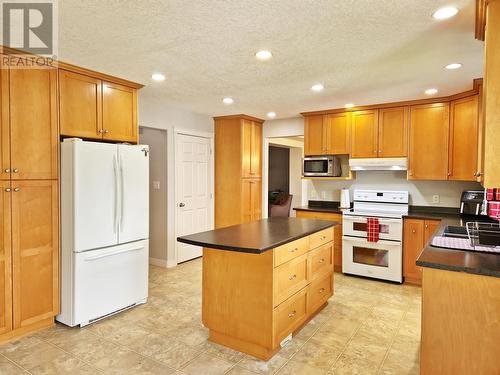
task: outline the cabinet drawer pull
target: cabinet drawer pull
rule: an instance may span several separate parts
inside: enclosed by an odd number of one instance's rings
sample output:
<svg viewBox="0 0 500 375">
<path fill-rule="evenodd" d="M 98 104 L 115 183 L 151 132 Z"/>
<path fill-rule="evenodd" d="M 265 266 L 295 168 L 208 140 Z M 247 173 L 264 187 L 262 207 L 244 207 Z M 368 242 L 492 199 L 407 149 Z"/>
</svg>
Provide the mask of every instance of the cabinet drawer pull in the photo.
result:
<svg viewBox="0 0 500 375">
<path fill-rule="evenodd" d="M 321 240 L 325 240 L 326 238 L 326 236 L 321 236 Z"/>
<path fill-rule="evenodd" d="M 320 290 L 319 288 L 319 292 L 320 294 L 324 292 L 325 290 L 325 288 L 321 288 Z"/>
<path fill-rule="evenodd" d="M 288 317 L 291 318 L 293 318 L 296 314 L 296 310 L 293 311 L 289 313 L 288 312 Z"/>
<path fill-rule="evenodd" d="M 21 190 L 19 189 L 21 188 L 17 187 L 13 189 L 14 192 L 18 192 Z"/>
<path fill-rule="evenodd" d="M 289 280 L 292 280 L 296 278 L 298 276 L 295 274 L 290 276 L 289 275 Z"/>
<path fill-rule="evenodd" d="M 293 249 L 288 250 L 291 252 L 292 253 L 293 253 L 299 250 L 298 249 L 297 247 Z"/>
<path fill-rule="evenodd" d="M 325 259 L 323 258 L 319 260 L 319 263 L 324 263 Z"/>
</svg>

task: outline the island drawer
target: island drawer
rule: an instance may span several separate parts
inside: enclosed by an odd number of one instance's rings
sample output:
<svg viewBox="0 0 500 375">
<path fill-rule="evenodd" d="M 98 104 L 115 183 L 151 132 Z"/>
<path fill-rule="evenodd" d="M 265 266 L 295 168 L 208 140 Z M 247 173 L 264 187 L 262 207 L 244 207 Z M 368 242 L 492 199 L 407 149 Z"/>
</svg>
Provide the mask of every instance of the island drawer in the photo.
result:
<svg viewBox="0 0 500 375">
<path fill-rule="evenodd" d="M 275 344 L 278 345 L 287 336 L 299 327 L 305 320 L 307 316 L 307 288 L 304 288 L 281 304 L 274 309 Z"/>
<path fill-rule="evenodd" d="M 333 235 L 334 235 L 332 227 L 324 230 L 314 233 L 309 236 L 310 248 L 310 249 L 314 249 L 333 240 Z"/>
<path fill-rule="evenodd" d="M 329 243 L 317 248 L 309 252 L 310 278 L 311 280 L 315 279 L 333 270 L 333 261 L 334 263 L 333 255 L 333 243 Z"/>
<path fill-rule="evenodd" d="M 307 285 L 309 278 L 309 257 L 307 253 L 303 255 L 283 264 L 275 269 L 274 282 L 274 306 L 278 305 Z"/>
<path fill-rule="evenodd" d="M 274 263 L 275 267 L 276 267 L 308 252 L 309 250 L 309 237 L 304 237 L 299 239 L 280 246 L 274 249 Z"/>
<path fill-rule="evenodd" d="M 315 280 L 309 284 L 307 293 L 308 299 L 307 309 L 309 314 L 314 312 L 330 298 L 333 294 L 333 274 L 332 272 L 322 277 Z"/>
</svg>

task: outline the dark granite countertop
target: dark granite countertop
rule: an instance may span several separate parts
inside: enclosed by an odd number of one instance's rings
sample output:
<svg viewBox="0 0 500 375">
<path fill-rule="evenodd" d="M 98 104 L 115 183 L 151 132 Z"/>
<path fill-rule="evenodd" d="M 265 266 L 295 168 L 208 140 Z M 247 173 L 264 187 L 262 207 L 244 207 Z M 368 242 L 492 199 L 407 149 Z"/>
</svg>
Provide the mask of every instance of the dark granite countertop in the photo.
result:
<svg viewBox="0 0 500 375">
<path fill-rule="evenodd" d="M 332 201 L 317 201 L 309 200 L 307 206 L 296 207 L 292 208 L 297 211 L 309 211 L 320 212 L 333 213 L 342 214 L 343 209 L 340 208 L 340 202 Z"/>
<path fill-rule="evenodd" d="M 325 229 L 332 227 L 338 223 L 334 221 L 328 221 L 298 218 L 282 218 L 276 217 L 223 228 L 194 234 L 176 238 L 180 242 L 210 248 L 233 251 L 259 254 L 265 251 Z"/>
<path fill-rule="evenodd" d="M 445 212 L 438 212 L 425 212 L 409 213 L 406 217 L 412 218 L 431 219 L 441 219 L 441 224 L 422 251 L 416 262 L 418 266 L 458 272 L 463 272 L 487 276 L 500 277 L 500 254 L 472 251 L 441 248 L 432 246 L 431 243 L 434 236 L 440 236 L 447 225 L 456 226 L 463 226 L 468 221 L 492 221 L 487 217 L 478 219 L 460 215 L 459 213 Z"/>
</svg>

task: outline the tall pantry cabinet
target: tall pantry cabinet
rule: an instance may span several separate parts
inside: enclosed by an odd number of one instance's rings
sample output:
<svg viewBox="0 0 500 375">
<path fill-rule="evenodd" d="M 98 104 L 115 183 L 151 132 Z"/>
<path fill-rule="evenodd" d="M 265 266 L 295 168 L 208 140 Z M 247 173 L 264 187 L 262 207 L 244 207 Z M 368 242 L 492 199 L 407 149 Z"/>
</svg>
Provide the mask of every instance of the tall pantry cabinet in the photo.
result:
<svg viewBox="0 0 500 375">
<path fill-rule="evenodd" d="M 0 342 L 30 331 L 50 325 L 59 309 L 59 225 L 58 202 L 58 142 L 57 107 L 57 72 L 56 68 L 32 69 L 22 69 L 3 66 L 0 70 L 1 99 L 0 144 L 0 203 L 1 207 L 0 222 L 0 276 L 2 283 L 0 294 Z"/>
<path fill-rule="evenodd" d="M 262 202 L 262 128 L 263 120 L 245 115 L 214 117 L 215 125 L 215 227 L 219 228 L 259 220 L 262 216 L 261 208 Z"/>
</svg>

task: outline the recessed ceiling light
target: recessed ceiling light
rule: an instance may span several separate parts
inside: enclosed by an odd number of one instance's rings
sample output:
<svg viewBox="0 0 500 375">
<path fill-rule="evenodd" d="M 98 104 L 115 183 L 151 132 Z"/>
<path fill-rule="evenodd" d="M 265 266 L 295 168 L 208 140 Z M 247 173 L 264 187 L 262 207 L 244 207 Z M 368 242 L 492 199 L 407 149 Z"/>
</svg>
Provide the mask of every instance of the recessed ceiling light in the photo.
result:
<svg viewBox="0 0 500 375">
<path fill-rule="evenodd" d="M 224 97 L 226 98 L 222 98 L 224 99 L 222 100 L 224 104 L 229 105 L 234 103 L 234 100 L 230 97 Z"/>
<path fill-rule="evenodd" d="M 433 18 L 437 20 L 442 20 L 450 18 L 454 16 L 458 13 L 458 9 L 455 7 L 451 6 L 447 6 L 439 9 L 432 14 Z"/>
<path fill-rule="evenodd" d="M 319 92 L 323 90 L 324 89 L 324 85 L 320 83 L 316 84 L 314 84 L 311 88 L 312 91 Z"/>
<path fill-rule="evenodd" d="M 437 93 L 438 91 L 438 90 L 434 88 L 430 88 L 430 89 L 425 90 L 425 94 L 428 95 L 433 95 Z"/>
<path fill-rule="evenodd" d="M 352 103 L 348 103 L 343 106 L 346 108 L 353 108 L 354 106 L 354 104 Z"/>
<path fill-rule="evenodd" d="M 445 68 L 449 70 L 452 70 L 457 69 L 462 67 L 462 64 L 460 63 L 452 63 L 445 66 Z"/>
<path fill-rule="evenodd" d="M 267 115 L 267 117 L 271 118 L 275 118 L 276 117 L 276 113 L 274 112 L 268 112 Z"/>
<path fill-rule="evenodd" d="M 165 79 L 165 75 L 160 73 L 153 73 L 152 75 L 152 79 L 156 81 L 164 81 Z"/>
<path fill-rule="evenodd" d="M 259 51 L 255 54 L 256 58 L 262 61 L 270 59 L 272 57 L 272 53 L 270 51 L 266 50 L 263 50 Z"/>
</svg>

